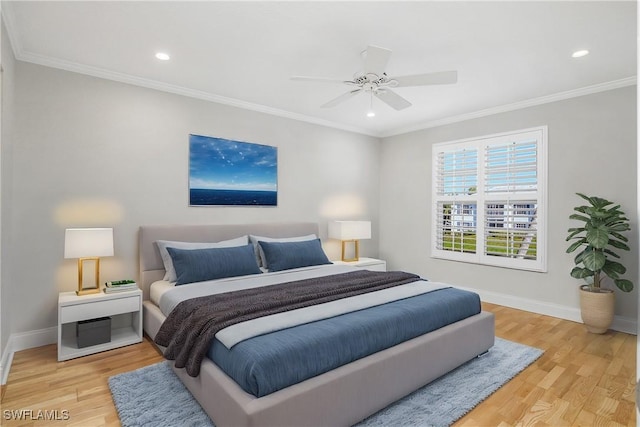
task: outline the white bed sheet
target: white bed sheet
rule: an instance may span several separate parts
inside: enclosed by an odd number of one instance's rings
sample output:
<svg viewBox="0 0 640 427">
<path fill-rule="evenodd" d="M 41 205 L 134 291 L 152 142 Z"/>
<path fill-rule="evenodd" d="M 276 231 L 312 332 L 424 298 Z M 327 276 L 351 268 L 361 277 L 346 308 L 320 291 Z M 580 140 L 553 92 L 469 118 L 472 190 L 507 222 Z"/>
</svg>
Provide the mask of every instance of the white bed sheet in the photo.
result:
<svg viewBox="0 0 640 427">
<path fill-rule="evenodd" d="M 305 267 L 275 272 L 233 277 L 187 284 L 174 287 L 163 292 L 158 305 L 162 313 L 166 316 L 183 300 L 192 298 L 266 286 L 330 275 L 356 271 L 355 267 L 343 265 L 327 264 L 318 266 Z"/>
<path fill-rule="evenodd" d="M 264 277 L 279 277 L 283 275 L 292 276 L 288 281 L 298 280 L 318 276 L 313 274 L 310 275 L 304 272 L 322 269 L 331 269 L 336 271 L 330 274 L 337 274 L 349 271 L 355 271 L 356 267 L 330 264 L 316 266 L 304 267 L 276 272 L 270 272 L 266 269 L 261 267 L 262 274 L 258 275 L 240 276 L 220 279 L 192 284 L 188 284 L 185 286 L 196 285 L 203 283 L 212 284 L 217 287 L 222 284 L 217 290 L 213 290 L 208 294 L 222 293 L 236 290 L 247 289 L 252 287 L 265 286 L 270 284 L 281 283 L 280 279 L 273 280 L 271 279 L 263 280 Z M 175 288 L 175 282 L 171 282 L 164 280 L 160 280 L 150 284 L 150 300 L 159 307 L 162 297 L 166 292 Z M 164 315 L 168 316 L 169 312 L 174 308 L 170 306 L 166 309 L 161 309 Z M 237 284 L 238 281 L 243 281 L 249 279 L 251 280 L 247 285 Z M 207 293 L 199 292 L 197 296 L 207 295 Z M 323 273 L 319 275 L 327 275 L 327 273 Z"/>
<path fill-rule="evenodd" d="M 159 306 L 159 302 L 163 294 L 167 291 L 175 287 L 175 283 L 172 283 L 165 280 L 161 280 L 155 282 L 150 285 L 150 301 L 154 303 L 155 305 Z"/>
<path fill-rule="evenodd" d="M 153 282 L 150 286 L 150 301 L 154 303 L 156 306 L 160 306 L 160 301 L 164 293 L 174 288 L 175 286 L 175 282 L 171 282 L 164 280 L 158 280 L 160 281 Z M 267 269 L 260 267 L 260 268 L 263 273 L 267 273 L 268 271 Z M 227 279 L 220 279 L 223 280 L 229 280 Z"/>
</svg>

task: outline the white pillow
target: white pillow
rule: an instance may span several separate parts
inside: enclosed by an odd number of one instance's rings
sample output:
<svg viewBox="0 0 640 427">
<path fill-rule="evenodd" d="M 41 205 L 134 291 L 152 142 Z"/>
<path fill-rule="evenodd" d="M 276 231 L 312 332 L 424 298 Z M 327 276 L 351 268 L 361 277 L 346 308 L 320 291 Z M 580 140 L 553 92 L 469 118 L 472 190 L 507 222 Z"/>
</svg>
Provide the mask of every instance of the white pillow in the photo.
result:
<svg viewBox="0 0 640 427">
<path fill-rule="evenodd" d="M 250 235 L 249 238 L 251 242 L 254 246 L 254 250 L 256 255 L 256 260 L 259 266 L 266 268 L 267 264 L 264 253 L 258 243 L 259 241 L 272 242 L 296 242 L 303 241 L 314 240 L 318 238 L 315 234 L 308 234 L 310 235 L 292 237 L 286 238 L 273 238 L 260 236 Z"/>
<path fill-rule="evenodd" d="M 216 248 L 235 247 L 249 245 L 248 236 L 245 235 L 234 239 L 212 243 L 208 242 L 192 242 L 170 241 L 158 240 L 156 242 L 165 267 L 166 272 L 163 280 L 170 282 L 176 282 L 177 278 L 176 272 L 170 255 L 167 249 L 169 247 L 179 249 L 197 249 Z"/>
</svg>

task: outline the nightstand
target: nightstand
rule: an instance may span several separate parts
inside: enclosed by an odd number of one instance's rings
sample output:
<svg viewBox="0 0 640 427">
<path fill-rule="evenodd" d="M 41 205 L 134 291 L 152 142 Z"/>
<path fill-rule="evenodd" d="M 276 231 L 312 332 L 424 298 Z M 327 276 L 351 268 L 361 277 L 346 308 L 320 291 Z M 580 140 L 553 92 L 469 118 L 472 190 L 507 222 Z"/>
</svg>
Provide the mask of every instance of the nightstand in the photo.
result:
<svg viewBox="0 0 640 427">
<path fill-rule="evenodd" d="M 386 271 L 386 261 L 377 259 L 360 257 L 358 261 L 349 262 L 341 261 L 331 261 L 337 265 L 347 265 L 363 269 L 374 271 Z"/>
<path fill-rule="evenodd" d="M 107 294 L 103 292 L 96 294 L 77 296 L 75 292 L 63 292 L 59 294 L 58 307 L 58 361 L 66 360 L 141 342 L 143 337 L 142 320 L 142 293 L 140 289 L 129 291 Z M 86 320 L 103 318 L 110 317 L 111 331 L 111 338 L 110 342 L 79 348 L 76 333 L 77 322 Z"/>
</svg>

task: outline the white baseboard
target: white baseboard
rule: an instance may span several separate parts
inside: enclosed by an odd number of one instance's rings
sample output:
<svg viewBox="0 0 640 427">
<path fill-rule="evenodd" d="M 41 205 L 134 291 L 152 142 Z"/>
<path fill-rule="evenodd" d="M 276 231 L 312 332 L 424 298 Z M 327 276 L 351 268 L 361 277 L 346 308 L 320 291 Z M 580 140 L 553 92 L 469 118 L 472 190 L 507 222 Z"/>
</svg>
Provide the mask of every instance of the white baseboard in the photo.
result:
<svg viewBox="0 0 640 427">
<path fill-rule="evenodd" d="M 11 334 L 9 340 L 12 341 L 12 351 L 14 352 L 28 349 L 46 345 L 57 343 L 57 326 L 48 328 L 20 333 Z"/>
<path fill-rule="evenodd" d="M 461 289 L 465 289 L 477 293 L 483 301 L 531 312 L 550 316 L 572 321 L 582 323 L 579 309 L 551 303 L 547 303 L 484 290 L 455 286 Z M 14 352 L 50 344 L 57 343 L 57 326 L 23 333 L 11 334 L 0 360 L 0 384 L 6 384 Z M 637 334 L 637 319 L 619 316 L 615 316 L 611 329 L 618 331 L 635 335 Z"/>
<path fill-rule="evenodd" d="M 11 364 L 13 359 L 13 352 L 7 352 L 6 356 L 6 360 L 3 356 L 3 361 L 2 370 L 0 380 L 0 385 L 5 385 L 7 382 Z"/>
<path fill-rule="evenodd" d="M 0 384 L 6 384 L 14 354 L 15 352 L 28 349 L 42 346 L 52 344 L 57 342 L 57 326 L 43 329 L 21 333 L 16 333 L 10 335 L 0 361 Z"/>
<path fill-rule="evenodd" d="M 14 352 L 11 349 L 11 336 L 9 338 L 0 359 L 0 385 L 6 385 L 7 379 L 12 361 Z"/>
<path fill-rule="evenodd" d="M 580 323 L 583 323 L 581 318 L 580 309 L 551 303 L 542 302 L 484 290 L 455 286 L 461 289 L 465 289 L 477 293 L 483 301 L 517 309 L 550 316 Z M 611 329 L 630 334 L 637 335 L 637 319 L 619 316 L 614 316 L 614 320 Z"/>
</svg>

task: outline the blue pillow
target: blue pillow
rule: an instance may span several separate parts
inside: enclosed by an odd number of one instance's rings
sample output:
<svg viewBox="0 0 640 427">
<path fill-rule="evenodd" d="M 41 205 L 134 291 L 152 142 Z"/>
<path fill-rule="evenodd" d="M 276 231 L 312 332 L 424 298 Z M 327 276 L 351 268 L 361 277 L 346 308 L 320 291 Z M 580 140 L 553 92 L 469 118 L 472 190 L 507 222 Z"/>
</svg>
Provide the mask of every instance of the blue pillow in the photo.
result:
<svg viewBox="0 0 640 427">
<path fill-rule="evenodd" d="M 259 241 L 259 244 L 263 251 L 267 263 L 266 268 L 270 271 L 279 271 L 296 268 L 316 265 L 331 264 L 323 250 L 321 244 L 320 239 L 295 242 L 273 242 Z"/>
<path fill-rule="evenodd" d="M 195 282 L 262 273 L 256 262 L 253 245 L 249 244 L 244 246 L 223 248 L 187 249 L 167 248 L 175 268 L 177 277 L 176 286 Z"/>
</svg>

